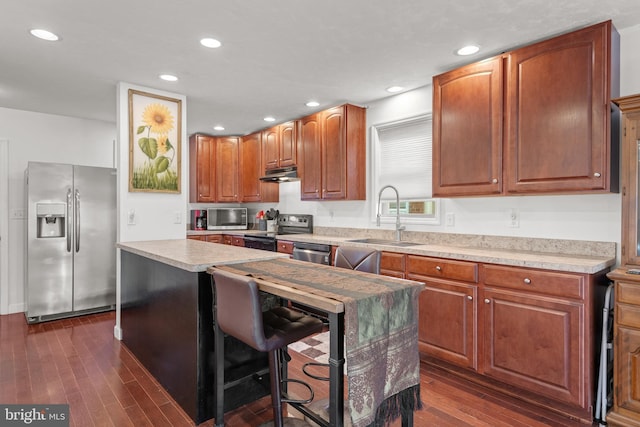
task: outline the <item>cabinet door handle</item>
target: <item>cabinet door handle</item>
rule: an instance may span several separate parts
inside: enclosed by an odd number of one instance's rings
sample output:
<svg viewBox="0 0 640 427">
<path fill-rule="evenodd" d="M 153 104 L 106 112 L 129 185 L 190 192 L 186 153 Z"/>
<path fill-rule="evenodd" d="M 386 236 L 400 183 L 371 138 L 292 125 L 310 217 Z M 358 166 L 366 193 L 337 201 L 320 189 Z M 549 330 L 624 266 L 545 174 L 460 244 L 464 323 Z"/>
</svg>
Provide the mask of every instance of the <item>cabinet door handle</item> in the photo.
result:
<svg viewBox="0 0 640 427">
<path fill-rule="evenodd" d="M 525 278 L 524 281 L 525 284 L 531 284 L 531 279 L 527 278 Z"/>
<path fill-rule="evenodd" d="M 442 271 L 441 265 L 440 267 L 439 265 L 435 267 L 436 270 L 440 272 L 441 271 Z"/>
<path fill-rule="evenodd" d="M 473 297 L 471 295 L 467 295 L 467 299 L 470 301 L 474 300 L 473 299 Z"/>
<path fill-rule="evenodd" d="M 499 179 L 496 178 L 492 179 L 492 183 L 495 184 L 499 183 L 498 182 L 498 180 Z"/>
<path fill-rule="evenodd" d="M 594 172 L 594 177 L 598 178 L 601 177 L 601 174 L 597 172 L 595 174 Z"/>
<path fill-rule="evenodd" d="M 484 301 L 487 305 L 488 304 L 492 301 L 490 299 L 486 298 L 485 297 Z"/>
</svg>

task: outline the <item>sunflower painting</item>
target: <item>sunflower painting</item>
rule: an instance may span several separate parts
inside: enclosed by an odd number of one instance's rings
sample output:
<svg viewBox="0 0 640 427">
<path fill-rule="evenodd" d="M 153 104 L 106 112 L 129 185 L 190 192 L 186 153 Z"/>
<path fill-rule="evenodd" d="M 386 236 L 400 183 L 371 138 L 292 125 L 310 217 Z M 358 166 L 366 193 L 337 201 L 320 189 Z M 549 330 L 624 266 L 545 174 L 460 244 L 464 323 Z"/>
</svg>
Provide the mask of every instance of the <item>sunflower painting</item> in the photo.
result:
<svg viewBox="0 0 640 427">
<path fill-rule="evenodd" d="M 181 100 L 174 99 L 129 89 L 129 136 L 130 140 L 129 149 L 129 191 L 161 192 L 180 193 L 181 161 L 180 157 L 181 137 Z"/>
</svg>

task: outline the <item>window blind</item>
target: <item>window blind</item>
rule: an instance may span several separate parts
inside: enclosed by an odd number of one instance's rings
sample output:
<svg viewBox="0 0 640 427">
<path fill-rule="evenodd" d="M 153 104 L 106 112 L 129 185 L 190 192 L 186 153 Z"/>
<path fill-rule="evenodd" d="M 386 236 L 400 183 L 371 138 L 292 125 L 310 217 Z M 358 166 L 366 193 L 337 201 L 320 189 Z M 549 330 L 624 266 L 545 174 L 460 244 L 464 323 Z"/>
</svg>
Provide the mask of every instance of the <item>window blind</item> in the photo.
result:
<svg viewBox="0 0 640 427">
<path fill-rule="evenodd" d="M 426 199 L 431 197 L 432 193 L 432 120 L 430 115 L 410 119 L 399 122 L 377 126 L 378 145 L 376 149 L 377 154 L 375 175 L 377 179 L 376 193 L 385 185 L 392 185 L 398 189 L 401 199 Z M 395 197 L 392 191 L 385 191 L 381 198 L 392 201 Z"/>
</svg>

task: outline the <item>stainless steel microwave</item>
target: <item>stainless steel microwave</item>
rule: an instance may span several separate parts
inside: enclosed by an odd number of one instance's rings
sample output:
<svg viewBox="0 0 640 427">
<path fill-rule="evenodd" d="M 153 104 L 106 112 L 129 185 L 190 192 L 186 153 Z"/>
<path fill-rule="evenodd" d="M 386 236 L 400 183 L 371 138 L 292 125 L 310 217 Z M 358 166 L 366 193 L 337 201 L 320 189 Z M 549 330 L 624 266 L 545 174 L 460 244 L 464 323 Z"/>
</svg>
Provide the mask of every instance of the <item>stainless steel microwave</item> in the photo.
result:
<svg viewBox="0 0 640 427">
<path fill-rule="evenodd" d="M 247 208 L 207 208 L 207 230 L 247 229 L 248 222 L 247 221 Z"/>
</svg>

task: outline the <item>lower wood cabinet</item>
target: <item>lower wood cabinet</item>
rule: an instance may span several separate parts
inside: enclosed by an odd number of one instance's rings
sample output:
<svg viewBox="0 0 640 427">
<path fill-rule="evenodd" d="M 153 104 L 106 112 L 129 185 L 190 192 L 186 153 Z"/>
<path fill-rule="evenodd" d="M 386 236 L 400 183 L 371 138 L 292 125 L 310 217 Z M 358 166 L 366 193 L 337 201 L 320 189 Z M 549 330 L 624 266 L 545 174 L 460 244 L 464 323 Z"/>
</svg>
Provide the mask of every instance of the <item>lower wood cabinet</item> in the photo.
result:
<svg viewBox="0 0 640 427">
<path fill-rule="evenodd" d="M 381 273 L 397 277 L 403 272 L 406 278 L 425 282 L 425 288 L 419 298 L 419 350 L 424 361 L 441 366 L 468 379 L 590 423 L 592 419 L 595 402 L 596 370 L 597 366 L 596 353 L 600 335 L 598 324 L 607 283 L 606 269 L 594 275 L 469 262 L 405 254 L 382 252 Z M 624 343 L 633 342 L 625 359 L 629 365 L 626 372 L 640 380 L 640 316 L 634 330 L 624 331 Z M 628 406 L 640 409 L 640 381 L 629 387 L 625 401 Z"/>
<path fill-rule="evenodd" d="M 193 235 L 187 236 L 187 239 L 205 241 L 205 242 L 214 243 L 223 243 L 223 236 L 219 234 L 214 234 L 216 235 Z"/>
<path fill-rule="evenodd" d="M 291 254 L 293 254 L 293 242 L 289 241 L 279 240 L 277 240 L 277 252 Z"/>
</svg>

